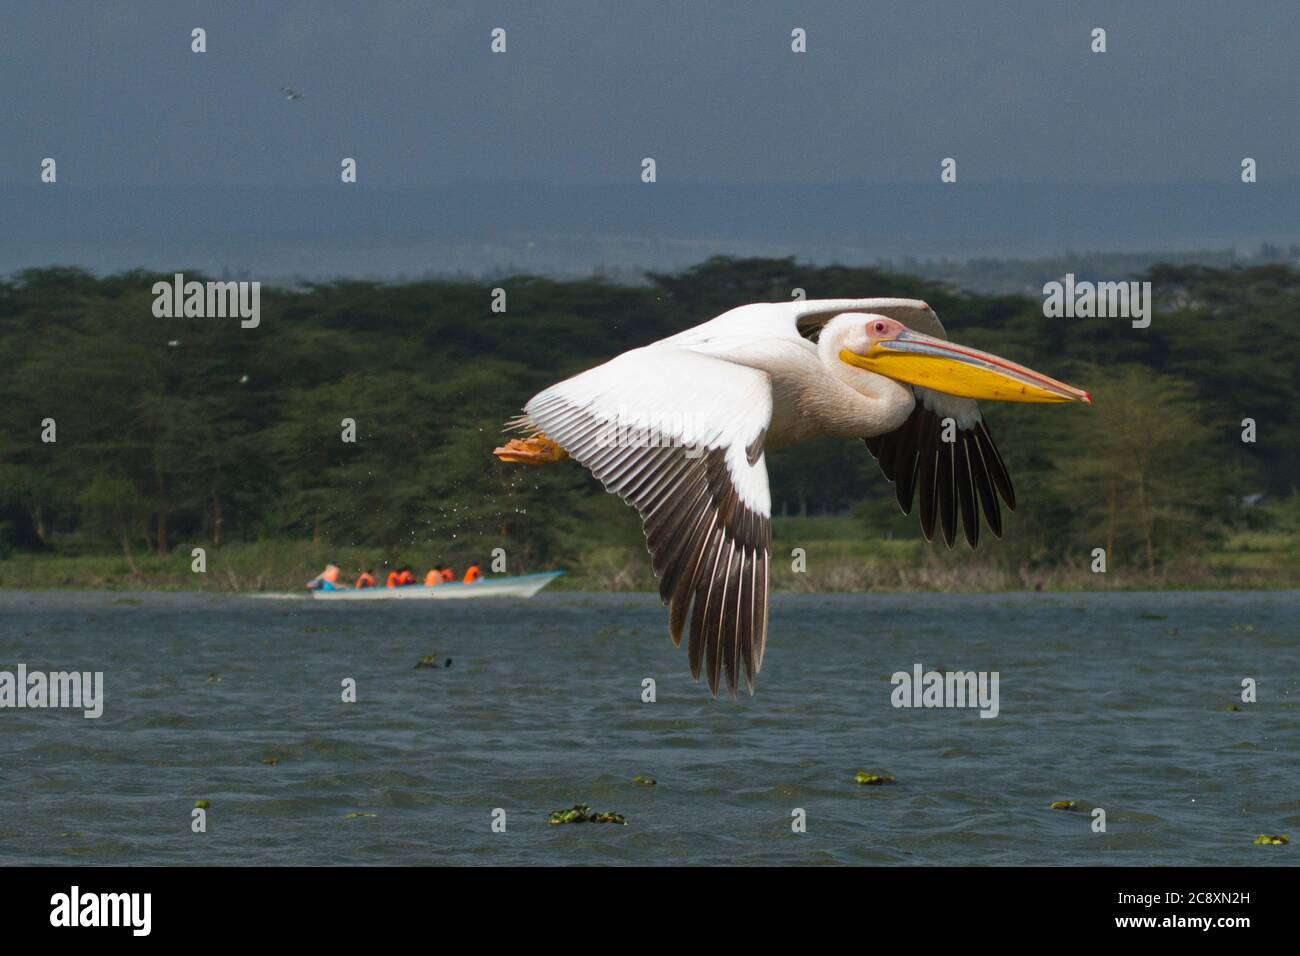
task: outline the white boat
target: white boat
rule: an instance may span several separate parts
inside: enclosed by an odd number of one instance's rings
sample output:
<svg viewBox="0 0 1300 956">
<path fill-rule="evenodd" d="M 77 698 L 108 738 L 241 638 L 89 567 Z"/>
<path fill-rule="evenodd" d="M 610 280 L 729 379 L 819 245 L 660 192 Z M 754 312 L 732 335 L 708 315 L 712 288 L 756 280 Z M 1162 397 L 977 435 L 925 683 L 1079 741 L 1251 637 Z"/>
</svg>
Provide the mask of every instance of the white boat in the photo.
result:
<svg viewBox="0 0 1300 956">
<path fill-rule="evenodd" d="M 417 599 L 451 600 L 501 597 L 530 598 L 565 572 L 555 571 L 509 577 L 485 577 L 474 583 L 450 582 L 433 586 L 413 585 L 392 588 L 381 586 L 360 589 L 314 590 L 309 592 L 312 598 L 319 600 L 394 600 Z"/>
</svg>

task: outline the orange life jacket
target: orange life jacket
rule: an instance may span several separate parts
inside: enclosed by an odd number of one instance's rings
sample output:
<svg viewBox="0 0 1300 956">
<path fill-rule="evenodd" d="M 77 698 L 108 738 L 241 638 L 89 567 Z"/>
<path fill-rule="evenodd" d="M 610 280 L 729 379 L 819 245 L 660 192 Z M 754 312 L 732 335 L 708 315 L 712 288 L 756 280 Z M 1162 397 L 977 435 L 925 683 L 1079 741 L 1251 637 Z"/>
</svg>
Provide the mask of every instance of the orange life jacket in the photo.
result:
<svg viewBox="0 0 1300 956">
<path fill-rule="evenodd" d="M 473 583 L 479 580 L 483 576 L 477 565 L 471 565 L 467 570 L 463 579 L 463 583 Z"/>
<path fill-rule="evenodd" d="M 442 573 L 442 581 L 447 582 L 453 582 L 455 579 L 455 575 L 451 568 L 445 568 Z"/>
<path fill-rule="evenodd" d="M 355 587 L 359 589 L 362 588 L 374 587 L 376 583 L 374 576 L 368 573 L 363 572 L 356 581 Z"/>
<path fill-rule="evenodd" d="M 424 582 L 425 586 L 434 586 L 440 584 L 442 581 L 442 576 L 440 571 L 431 569 L 431 570 L 427 572 Z"/>
<path fill-rule="evenodd" d="M 415 577 L 408 571 L 402 571 L 398 577 L 397 582 L 398 586 L 405 586 L 415 584 Z"/>
<path fill-rule="evenodd" d="M 390 588 L 398 586 L 399 580 L 397 571 L 393 570 L 388 573 L 386 581 L 386 586 Z"/>
</svg>

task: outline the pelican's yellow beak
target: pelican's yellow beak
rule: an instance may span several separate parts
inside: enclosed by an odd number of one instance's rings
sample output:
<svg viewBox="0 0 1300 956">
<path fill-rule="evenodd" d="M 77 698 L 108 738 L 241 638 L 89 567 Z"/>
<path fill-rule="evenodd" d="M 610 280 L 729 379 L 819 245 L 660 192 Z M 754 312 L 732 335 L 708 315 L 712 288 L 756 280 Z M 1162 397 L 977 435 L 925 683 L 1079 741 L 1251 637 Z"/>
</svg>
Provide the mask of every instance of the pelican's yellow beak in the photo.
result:
<svg viewBox="0 0 1300 956">
<path fill-rule="evenodd" d="M 901 382 L 920 386 L 951 395 L 980 400 L 1027 403 L 1092 402 L 1090 394 L 998 356 L 905 329 L 891 339 L 876 341 L 865 356 L 843 349 L 839 354 L 842 361 Z"/>
</svg>

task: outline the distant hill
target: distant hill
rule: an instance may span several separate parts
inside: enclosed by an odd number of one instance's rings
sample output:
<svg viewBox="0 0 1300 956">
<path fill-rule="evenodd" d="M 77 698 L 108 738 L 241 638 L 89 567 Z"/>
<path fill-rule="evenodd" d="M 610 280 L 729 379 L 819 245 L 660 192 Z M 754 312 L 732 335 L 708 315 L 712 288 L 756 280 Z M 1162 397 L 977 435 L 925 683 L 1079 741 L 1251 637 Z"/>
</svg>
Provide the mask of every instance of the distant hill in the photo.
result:
<svg viewBox="0 0 1300 956">
<path fill-rule="evenodd" d="M 1293 211 L 1300 207 L 1300 179 L 1246 185 L 1227 177 L 1223 182 L 1098 186 L 1008 182 L 718 185 L 664 181 L 652 184 L 456 183 L 437 189 L 386 191 L 361 185 L 324 188 L 194 187 L 83 189 L 71 183 L 0 186 L 6 228 L 0 242 L 0 276 L 33 266 L 77 265 L 102 273 L 134 268 L 195 270 L 273 280 L 357 277 L 388 279 L 456 275 L 479 276 L 521 272 L 558 277 L 599 274 L 637 282 L 643 270 L 676 270 L 715 255 L 794 256 L 811 263 L 886 264 L 986 292 L 1022 291 L 1078 261 L 1071 249 L 1126 256 L 1104 266 L 1138 272 L 1153 260 L 1226 263 L 1269 242 L 1278 252 L 1265 261 L 1293 261 L 1300 230 Z M 993 265 L 991 259 L 1060 260 L 1027 269 Z"/>
</svg>

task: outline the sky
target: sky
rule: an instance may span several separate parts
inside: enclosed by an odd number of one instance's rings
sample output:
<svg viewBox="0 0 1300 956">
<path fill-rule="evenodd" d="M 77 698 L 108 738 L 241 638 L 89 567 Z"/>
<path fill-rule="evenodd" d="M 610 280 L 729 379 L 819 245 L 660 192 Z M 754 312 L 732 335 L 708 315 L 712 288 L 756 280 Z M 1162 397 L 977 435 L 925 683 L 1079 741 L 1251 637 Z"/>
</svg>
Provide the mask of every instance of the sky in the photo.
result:
<svg viewBox="0 0 1300 956">
<path fill-rule="evenodd" d="M 360 185 L 370 188 L 427 188 L 458 182 L 610 183 L 639 178 L 643 157 L 655 157 L 659 181 L 718 183 L 916 182 L 936 179 L 941 158 L 956 157 L 960 179 L 1120 184 L 1235 178 L 1242 156 L 1256 157 L 1263 177 L 1300 175 L 1300 85 L 1296 81 L 1300 3 L 1173 0 L 1134 2 L 777 2 L 397 2 L 204 2 L 6 0 L 0 62 L 0 185 L 34 182 L 43 156 L 57 157 L 61 182 L 81 187 L 174 185 L 305 186 L 337 182 L 341 156 L 358 159 Z M 1092 28 L 1107 30 L 1107 53 L 1090 52 Z M 207 30 L 207 53 L 190 52 L 193 27 Z M 505 28 L 507 53 L 490 52 L 490 31 Z M 794 28 L 807 30 L 807 53 L 789 49 Z M 277 91 L 284 85 L 305 94 L 291 103 Z"/>
</svg>

